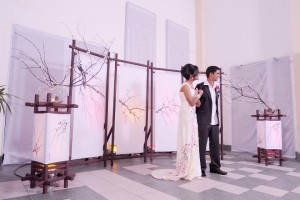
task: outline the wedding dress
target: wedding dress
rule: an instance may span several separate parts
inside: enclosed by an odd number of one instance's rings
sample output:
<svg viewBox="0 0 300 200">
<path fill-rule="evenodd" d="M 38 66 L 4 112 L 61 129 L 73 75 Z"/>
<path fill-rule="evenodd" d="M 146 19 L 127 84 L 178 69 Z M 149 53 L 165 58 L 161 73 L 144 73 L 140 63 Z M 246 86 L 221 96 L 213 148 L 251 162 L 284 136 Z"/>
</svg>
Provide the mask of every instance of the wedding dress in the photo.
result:
<svg viewBox="0 0 300 200">
<path fill-rule="evenodd" d="M 184 93 L 180 92 L 181 105 L 179 113 L 178 129 L 177 138 L 177 148 L 176 169 L 161 169 L 152 171 L 151 175 L 155 178 L 159 179 L 170 180 L 177 180 L 182 179 L 191 180 L 195 178 L 201 179 L 201 172 L 199 152 L 198 137 L 198 131 L 195 110 L 195 106 L 191 107 L 185 97 Z M 185 82 L 181 86 L 187 85 L 190 87 L 190 91 L 193 97 L 195 94 L 195 90 L 189 86 L 189 84 Z"/>
</svg>

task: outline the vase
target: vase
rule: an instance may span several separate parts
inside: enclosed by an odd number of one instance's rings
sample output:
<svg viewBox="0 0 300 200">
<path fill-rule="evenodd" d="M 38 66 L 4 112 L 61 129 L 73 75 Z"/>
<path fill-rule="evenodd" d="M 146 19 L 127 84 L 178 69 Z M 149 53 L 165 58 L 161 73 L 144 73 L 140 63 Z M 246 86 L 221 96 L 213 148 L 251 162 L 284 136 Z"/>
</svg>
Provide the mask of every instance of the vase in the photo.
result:
<svg viewBox="0 0 300 200">
<path fill-rule="evenodd" d="M 39 96 L 39 101 L 44 102 L 48 101 L 47 100 L 47 93 L 50 93 L 51 95 L 51 102 L 59 103 L 63 103 L 66 99 L 68 95 L 68 91 L 66 87 L 65 86 L 57 85 L 53 85 L 51 86 L 42 86 L 38 88 L 37 93 Z"/>
</svg>

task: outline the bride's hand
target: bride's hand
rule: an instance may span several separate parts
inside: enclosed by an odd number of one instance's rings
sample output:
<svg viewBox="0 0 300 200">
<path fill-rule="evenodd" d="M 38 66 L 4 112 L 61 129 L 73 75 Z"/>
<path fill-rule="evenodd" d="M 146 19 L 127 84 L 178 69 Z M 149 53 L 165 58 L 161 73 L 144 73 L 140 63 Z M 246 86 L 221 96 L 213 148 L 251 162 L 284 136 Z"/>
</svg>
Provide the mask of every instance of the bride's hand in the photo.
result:
<svg viewBox="0 0 300 200">
<path fill-rule="evenodd" d="M 197 88 L 195 89 L 196 95 L 199 99 L 202 95 L 203 93 L 203 90 L 198 90 Z"/>
<path fill-rule="evenodd" d="M 202 96 L 204 92 L 201 88 L 201 90 L 198 90 L 198 94 L 201 96 Z"/>
</svg>

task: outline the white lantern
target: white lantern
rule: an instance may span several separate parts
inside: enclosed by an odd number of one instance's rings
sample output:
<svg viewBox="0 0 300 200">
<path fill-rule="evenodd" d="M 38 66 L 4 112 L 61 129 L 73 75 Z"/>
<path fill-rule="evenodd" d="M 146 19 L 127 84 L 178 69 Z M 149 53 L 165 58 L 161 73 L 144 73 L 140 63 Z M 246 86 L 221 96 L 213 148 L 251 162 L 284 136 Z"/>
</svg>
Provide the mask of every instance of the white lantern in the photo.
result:
<svg viewBox="0 0 300 200">
<path fill-rule="evenodd" d="M 259 121 L 258 119 L 257 124 L 257 147 L 268 149 L 281 150 L 282 148 L 282 132 L 281 121 L 276 120 L 267 120 Z"/>
<path fill-rule="evenodd" d="M 58 162 L 65 161 L 69 160 L 70 130 L 70 114 L 64 114 L 42 113 L 35 113 L 34 116 L 34 130 L 33 145 L 33 149 L 32 160 L 38 162 L 46 164 Z"/>
</svg>

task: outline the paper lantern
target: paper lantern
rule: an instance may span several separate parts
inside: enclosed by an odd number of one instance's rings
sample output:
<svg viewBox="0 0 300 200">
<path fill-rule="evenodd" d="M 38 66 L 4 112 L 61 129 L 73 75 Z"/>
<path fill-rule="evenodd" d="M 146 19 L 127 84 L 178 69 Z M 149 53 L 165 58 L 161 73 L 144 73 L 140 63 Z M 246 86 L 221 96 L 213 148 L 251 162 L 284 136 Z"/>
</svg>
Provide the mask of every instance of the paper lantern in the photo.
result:
<svg viewBox="0 0 300 200">
<path fill-rule="evenodd" d="M 263 121 L 257 121 L 257 147 L 263 148 L 266 149 L 274 149 L 281 150 L 282 148 L 282 132 L 281 121 L 265 120 Z"/>
<path fill-rule="evenodd" d="M 69 160 L 69 151 L 70 129 L 70 114 L 38 113 L 34 115 L 34 128 L 33 149 L 32 160 L 38 162 L 46 164 Z"/>
</svg>

